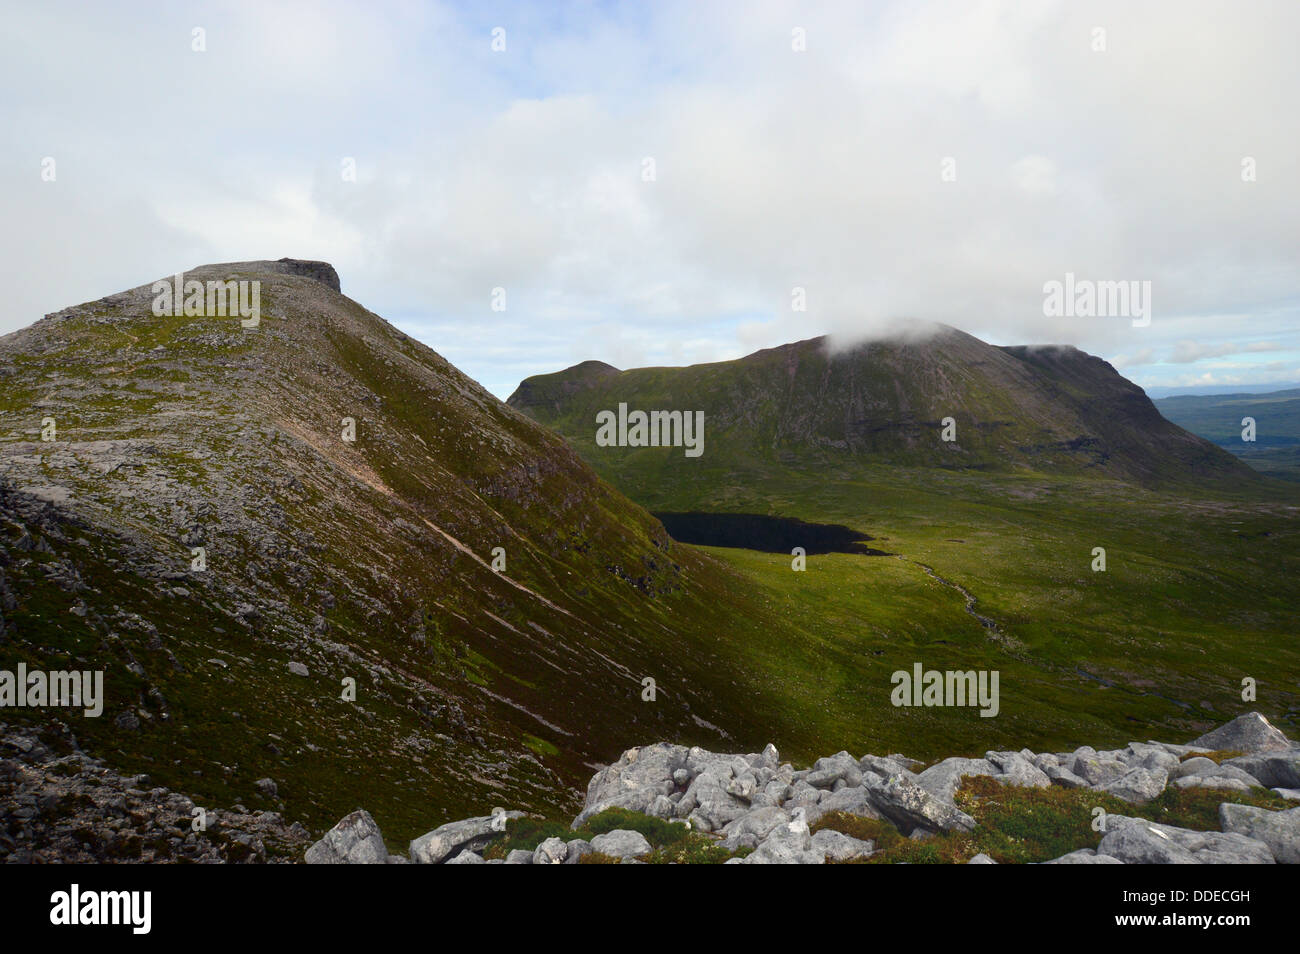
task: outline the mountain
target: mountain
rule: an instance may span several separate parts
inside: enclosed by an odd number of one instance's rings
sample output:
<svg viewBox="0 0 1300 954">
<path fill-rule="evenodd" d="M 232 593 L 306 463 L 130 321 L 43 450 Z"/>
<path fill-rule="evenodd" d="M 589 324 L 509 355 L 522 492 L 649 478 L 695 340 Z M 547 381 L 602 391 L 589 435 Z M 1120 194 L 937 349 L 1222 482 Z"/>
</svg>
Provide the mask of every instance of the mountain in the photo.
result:
<svg viewBox="0 0 1300 954">
<path fill-rule="evenodd" d="M 1171 421 L 1231 452 L 1263 474 L 1290 480 L 1300 480 L 1300 389 L 1291 388 L 1267 393 L 1242 393 L 1207 395 L 1178 395 L 1158 399 L 1155 403 L 1160 412 Z M 1254 418 L 1255 426 L 1253 440 L 1243 440 L 1243 419 Z"/>
<path fill-rule="evenodd" d="M 790 650 L 786 665 L 825 706 L 823 734 L 841 739 L 854 735 L 843 714 L 861 712 L 871 733 L 906 728 L 908 744 L 951 752 L 955 742 L 977 757 L 982 733 L 1002 734 L 1018 721 L 1056 736 L 1056 725 L 1103 723 L 1102 735 L 1124 725 L 1187 727 L 1232 713 L 1258 682 L 1260 709 L 1289 728 L 1300 726 L 1300 647 L 1293 638 L 1300 579 L 1285 569 L 1300 559 L 1300 488 L 1260 477 L 1230 453 L 1166 420 L 1140 390 L 1103 361 L 1072 348 L 994 347 L 948 327 L 927 338 L 832 350 L 823 337 L 758 352 L 738 360 L 678 368 L 619 370 L 594 362 L 522 382 L 508 403 L 560 432 L 603 477 L 664 520 L 674 533 L 745 574 L 820 655 L 811 666 Z M 1006 698 L 997 718 L 964 717 L 952 708 L 886 710 L 879 694 L 882 681 L 917 664 L 944 671 L 999 671 Z M 618 424 L 641 445 L 632 412 L 703 412 L 702 443 L 693 413 L 692 445 L 618 446 Z M 655 433 L 672 438 L 673 418 L 659 417 Z M 817 547 L 825 538 L 855 542 Z"/>
<path fill-rule="evenodd" d="M 1251 482 L 1255 476 L 1227 453 L 1165 420 L 1140 388 L 1120 376 L 1107 362 L 1070 347 L 995 347 L 943 325 L 932 336 L 919 340 L 868 343 L 848 350 L 833 350 L 824 336 L 761 351 L 737 360 L 678 368 L 647 368 L 621 372 L 592 360 L 566 370 L 525 379 L 507 403 L 560 431 L 580 448 L 594 447 L 595 414 L 625 401 L 629 408 L 703 410 L 707 433 L 706 457 L 715 456 L 746 469 L 777 464 L 810 470 L 880 464 L 1045 474 L 1085 474 L 1141 484 Z M 680 454 L 652 448 L 623 458 L 645 467 L 650 457 L 666 465 Z M 946 417 L 955 423 L 955 441 L 941 440 Z"/>
<path fill-rule="evenodd" d="M 783 631 L 730 567 L 670 540 L 658 522 L 599 479 L 560 438 L 499 401 L 430 350 L 345 296 L 331 265 L 285 259 L 195 267 L 184 279 L 259 290 L 259 320 L 204 314 L 155 314 L 153 283 L 58 312 L 0 340 L 0 670 L 104 670 L 105 711 L 97 718 L 51 708 L 0 708 L 0 720 L 47 728 L 119 769 L 216 803 L 282 808 L 293 819 L 322 826 L 364 801 L 397 828 L 425 824 L 431 805 L 450 816 L 497 801 L 554 808 L 598 760 L 614 757 L 632 733 L 711 743 L 780 737 L 809 739 L 779 694 L 753 681 L 737 657 L 748 628 Z M 642 701 L 647 676 L 657 681 L 657 699 Z"/>
</svg>

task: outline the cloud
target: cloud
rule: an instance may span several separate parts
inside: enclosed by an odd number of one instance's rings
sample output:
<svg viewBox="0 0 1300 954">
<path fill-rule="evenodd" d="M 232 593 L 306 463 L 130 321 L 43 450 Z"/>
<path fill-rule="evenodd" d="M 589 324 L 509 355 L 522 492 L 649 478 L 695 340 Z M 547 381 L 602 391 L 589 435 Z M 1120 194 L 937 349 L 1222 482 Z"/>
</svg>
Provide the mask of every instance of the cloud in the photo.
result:
<svg viewBox="0 0 1300 954">
<path fill-rule="evenodd" d="M 349 294 L 401 324 L 502 395 L 522 376 L 597 357 L 620 366 L 723 358 L 827 332 L 845 340 L 945 322 L 998 343 L 1069 343 L 1149 372 L 1153 354 L 1249 354 L 1238 339 L 1285 343 L 1298 321 L 1300 129 L 1281 121 L 1300 96 L 1292 39 L 1300 29 L 1300 6 L 1262 2 L 1251 17 L 1220 4 L 986 3 L 686 3 L 622 6 L 271 5 L 79 8 L 76 17 L 50 4 L 11 10 L 16 43 L 0 70 L 9 93 L 0 109 L 6 222 L 3 253 L 21 267 L 0 332 L 23 326 L 45 312 L 205 261 L 294 256 L 332 260 Z M 1146 329 L 1124 319 L 1045 318 L 1042 285 L 1069 272 L 1086 279 L 1151 281 L 1155 315 Z M 58 183 L 39 181 L 39 159 L 59 157 Z M 190 50 L 191 27 L 207 29 L 208 52 Z M 491 52 L 490 29 L 507 30 L 507 51 Z M 1241 181 L 1242 157 L 1257 160 L 1258 181 Z M 507 312 L 490 310 L 495 287 L 508 291 Z M 357 181 L 340 177 L 341 158 L 356 158 Z M 1106 52 L 1091 49 L 1096 25 L 1107 29 Z M 807 51 L 791 49 L 792 28 L 805 30 Z"/>
<path fill-rule="evenodd" d="M 1224 342 L 1216 344 L 1209 344 L 1193 341 L 1180 341 L 1167 358 L 1168 363 L 1192 363 L 1208 358 L 1222 357 L 1231 355 L 1289 350 L 1288 346 L 1273 342 Z"/>
</svg>

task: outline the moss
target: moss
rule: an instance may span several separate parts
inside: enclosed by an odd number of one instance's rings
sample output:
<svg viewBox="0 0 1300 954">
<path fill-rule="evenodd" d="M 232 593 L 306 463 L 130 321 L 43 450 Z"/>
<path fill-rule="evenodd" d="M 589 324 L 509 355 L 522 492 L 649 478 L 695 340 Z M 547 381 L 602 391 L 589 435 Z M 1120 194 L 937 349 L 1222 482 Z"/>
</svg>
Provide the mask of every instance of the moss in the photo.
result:
<svg viewBox="0 0 1300 954">
<path fill-rule="evenodd" d="M 1202 753 L 1186 753 L 1180 757 L 1180 762 L 1184 762 L 1194 758 L 1200 757 L 1209 759 L 1217 764 L 1230 759 L 1240 757 L 1246 753 L 1235 750 L 1215 750 Z"/>
</svg>

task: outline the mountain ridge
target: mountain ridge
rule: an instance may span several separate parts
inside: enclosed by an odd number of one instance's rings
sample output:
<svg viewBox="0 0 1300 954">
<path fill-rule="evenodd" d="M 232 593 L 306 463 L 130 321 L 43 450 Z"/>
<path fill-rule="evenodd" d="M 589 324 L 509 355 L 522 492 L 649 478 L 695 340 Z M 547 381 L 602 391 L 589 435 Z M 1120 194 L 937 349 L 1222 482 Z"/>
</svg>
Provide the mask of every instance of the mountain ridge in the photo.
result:
<svg viewBox="0 0 1300 954">
<path fill-rule="evenodd" d="M 959 330 L 943 326 L 924 340 L 879 341 L 838 349 L 824 335 L 762 350 L 735 360 L 680 367 L 592 371 L 590 362 L 524 380 L 506 402 L 556 428 L 583 447 L 580 419 L 625 400 L 693 410 L 702 403 L 715 447 L 760 448 L 763 455 L 787 461 L 805 454 L 813 467 L 854 458 L 876 462 L 952 468 L 1090 473 L 1150 486 L 1166 480 L 1253 481 L 1254 473 L 1214 446 L 1166 421 L 1140 388 L 1122 378 L 1108 362 L 1069 346 L 991 346 Z M 955 422 L 956 440 L 944 442 L 940 433 L 946 418 Z"/>
</svg>

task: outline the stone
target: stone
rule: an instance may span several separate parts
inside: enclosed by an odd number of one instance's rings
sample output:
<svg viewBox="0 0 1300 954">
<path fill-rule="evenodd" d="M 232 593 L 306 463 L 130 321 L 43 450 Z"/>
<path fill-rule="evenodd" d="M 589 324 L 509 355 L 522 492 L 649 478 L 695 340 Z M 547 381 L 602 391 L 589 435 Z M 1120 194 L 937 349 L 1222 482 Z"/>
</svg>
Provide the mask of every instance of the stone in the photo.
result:
<svg viewBox="0 0 1300 954">
<path fill-rule="evenodd" d="M 1221 763 L 1221 767 L 1234 767 L 1247 773 L 1265 787 L 1300 788 L 1300 749 L 1294 749 L 1252 754 L 1227 760 Z"/>
<path fill-rule="evenodd" d="M 796 809 L 790 822 L 775 828 L 755 850 L 741 861 L 745 864 L 824 864 L 826 855 L 812 849 L 809 828 L 802 809 Z"/>
<path fill-rule="evenodd" d="M 1021 752 L 1001 752 L 991 751 L 986 753 L 985 758 L 999 770 L 993 777 L 1002 784 L 1024 787 L 1049 788 L 1051 784 L 1049 777 L 1039 769 Z"/>
<path fill-rule="evenodd" d="M 1160 769 L 1153 770 L 1139 767 L 1132 769 L 1115 779 L 1095 788 L 1099 791 L 1105 792 L 1132 803 L 1144 803 L 1152 800 L 1164 791 L 1168 777 L 1165 771 Z"/>
<path fill-rule="evenodd" d="M 1069 769 L 1061 766 L 1054 766 L 1048 765 L 1042 769 L 1052 785 L 1070 789 L 1076 789 L 1088 787 L 1088 783 Z"/>
<path fill-rule="evenodd" d="M 1217 776 L 1203 776 L 1191 775 L 1178 778 L 1172 783 L 1178 789 L 1198 788 L 1245 793 L 1250 792 L 1250 786 L 1237 779 Z"/>
<path fill-rule="evenodd" d="M 387 864 L 389 856 L 378 826 L 368 812 L 359 809 L 344 817 L 319 840 L 306 851 L 305 860 L 307 864 Z"/>
<path fill-rule="evenodd" d="M 652 848 L 646 838 L 639 832 L 623 829 L 615 829 L 609 832 L 598 835 L 591 839 L 591 848 L 593 852 L 623 859 L 628 858 L 636 858 L 651 852 Z"/>
<path fill-rule="evenodd" d="M 968 860 L 967 864 L 997 864 L 997 862 L 988 855 L 984 853 L 979 853 Z"/>
<path fill-rule="evenodd" d="M 580 859 L 584 856 L 592 852 L 591 843 L 584 839 L 572 839 L 566 843 L 567 851 L 564 864 L 569 865 L 580 863 Z"/>
<path fill-rule="evenodd" d="M 769 836 L 772 831 L 779 826 L 789 823 L 791 819 L 790 813 L 778 807 L 763 807 L 754 810 L 729 823 L 723 830 L 724 838 L 721 846 L 731 852 L 743 847 L 754 848 Z"/>
<path fill-rule="evenodd" d="M 567 860 L 568 846 L 566 842 L 557 837 L 552 837 L 544 840 L 538 845 L 533 854 L 532 864 L 562 864 Z"/>
<path fill-rule="evenodd" d="M 447 862 L 448 865 L 475 864 L 486 864 L 485 860 L 479 855 L 469 850 L 463 850 Z"/>
<path fill-rule="evenodd" d="M 501 834 L 493 825 L 498 824 L 495 816 L 481 816 L 447 823 L 409 842 L 409 856 L 412 862 L 418 864 L 438 864 L 458 853 L 461 849 L 480 850 Z M 518 811 L 504 812 L 506 819 L 523 817 L 525 813 Z"/>
<path fill-rule="evenodd" d="M 815 788 L 832 789 L 837 781 L 843 780 L 850 786 L 860 785 L 862 778 L 862 771 L 857 762 L 846 752 L 842 751 L 834 756 L 818 759 L 806 779 L 807 783 Z"/>
<path fill-rule="evenodd" d="M 872 802 L 870 790 L 864 785 L 855 787 L 844 787 L 837 791 L 822 796 L 816 803 L 805 806 L 806 817 L 810 825 L 818 822 L 826 815 L 833 812 L 842 812 L 866 818 L 879 819 L 881 815 Z"/>
<path fill-rule="evenodd" d="M 870 840 L 861 840 L 830 829 L 824 829 L 812 834 L 808 850 L 822 854 L 826 862 L 842 863 L 866 858 L 875 852 L 875 843 Z"/>
<path fill-rule="evenodd" d="M 1262 714 L 1251 711 L 1193 740 L 1190 744 L 1212 750 L 1229 750 L 1252 754 L 1289 749 L 1293 744 L 1281 731 L 1272 726 Z"/>
<path fill-rule="evenodd" d="M 1082 849 L 1065 854 L 1044 864 L 1122 864 L 1125 863 L 1118 858 L 1107 855 L 1098 854 L 1094 849 Z"/>
<path fill-rule="evenodd" d="M 905 835 L 919 829 L 926 831 L 971 831 L 975 826 L 974 819 L 953 806 L 936 798 L 910 778 L 902 775 L 896 775 L 884 780 L 868 779 L 866 786 L 871 803 L 882 816 L 890 821 Z"/>
<path fill-rule="evenodd" d="M 1273 856 L 1266 843 L 1234 833 L 1192 831 L 1145 820 L 1110 814 L 1107 818 L 1107 831 L 1096 849 L 1098 853 L 1118 858 L 1128 864 L 1274 864 Z"/>
<path fill-rule="evenodd" d="M 916 783 L 935 797 L 950 804 L 954 801 L 955 792 L 960 786 L 962 778 L 966 776 L 987 776 L 996 775 L 999 771 L 998 767 L 988 759 L 976 759 L 953 757 L 944 760 L 924 770 L 916 776 Z"/>
<path fill-rule="evenodd" d="M 1219 808 L 1220 823 L 1224 832 L 1235 833 L 1260 841 L 1267 845 L 1275 860 L 1282 864 L 1300 864 L 1300 807 L 1285 810 L 1273 811 L 1258 807 L 1223 802 Z"/>
<path fill-rule="evenodd" d="M 522 849 L 513 849 L 508 852 L 504 862 L 506 864 L 532 864 L 533 852 Z"/>
<path fill-rule="evenodd" d="M 695 776 L 688 765 L 691 751 L 684 746 L 660 743 L 626 750 L 618 761 L 596 774 L 589 783 L 584 805 L 571 826 L 578 829 L 590 818 L 612 806 L 648 814 L 653 803 L 661 810 L 663 803 L 656 803 L 657 797 L 672 794 L 682 783 L 678 781 L 684 776 L 688 780 Z M 695 808 L 695 800 L 691 800 L 690 807 L 681 813 L 682 818 Z M 678 812 L 688 798 L 674 804 L 674 813 Z"/>
<path fill-rule="evenodd" d="M 293 674 L 304 677 L 309 676 L 309 669 L 303 664 L 296 661 L 290 661 L 288 664 L 288 670 Z"/>
</svg>

